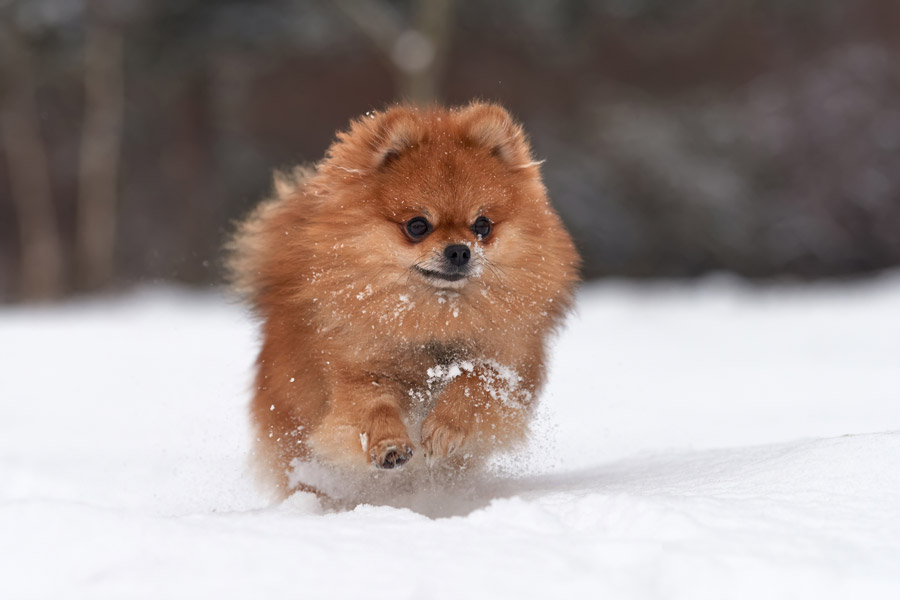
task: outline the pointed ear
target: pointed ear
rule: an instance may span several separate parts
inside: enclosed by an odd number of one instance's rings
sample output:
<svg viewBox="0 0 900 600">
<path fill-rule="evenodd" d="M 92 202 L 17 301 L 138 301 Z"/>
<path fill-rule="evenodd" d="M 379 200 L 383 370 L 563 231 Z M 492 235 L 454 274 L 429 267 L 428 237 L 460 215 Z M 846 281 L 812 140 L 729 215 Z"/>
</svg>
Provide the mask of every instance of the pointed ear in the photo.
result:
<svg viewBox="0 0 900 600">
<path fill-rule="evenodd" d="M 516 123 L 506 110 L 494 104 L 474 103 L 463 109 L 462 120 L 462 134 L 464 138 L 474 145 L 486 148 L 510 167 L 515 168 L 530 166 L 533 162 L 530 146 L 520 125 Z"/>
<path fill-rule="evenodd" d="M 337 168 L 352 172 L 365 172 L 381 169 L 422 140 L 424 132 L 416 109 L 402 105 L 390 108 L 384 112 L 371 112 L 351 122 L 350 130 L 338 132 L 336 141 L 329 149 L 327 154 L 328 162 Z"/>
<path fill-rule="evenodd" d="M 377 122 L 372 143 L 371 167 L 379 169 L 388 165 L 409 149 L 421 142 L 424 132 L 413 109 L 396 107 L 377 117 Z"/>
</svg>

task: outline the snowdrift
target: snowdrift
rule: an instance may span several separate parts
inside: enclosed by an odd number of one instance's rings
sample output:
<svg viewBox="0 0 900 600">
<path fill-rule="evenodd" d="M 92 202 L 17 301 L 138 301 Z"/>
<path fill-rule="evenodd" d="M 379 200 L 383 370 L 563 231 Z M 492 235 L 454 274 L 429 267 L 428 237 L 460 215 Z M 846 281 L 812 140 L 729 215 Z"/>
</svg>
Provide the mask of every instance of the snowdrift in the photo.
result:
<svg viewBox="0 0 900 600">
<path fill-rule="evenodd" d="M 306 598 L 795 598 L 898 597 L 900 580 L 900 278 L 893 276 L 866 283 L 756 289 L 726 280 L 709 280 L 693 286 L 606 284 L 584 288 L 577 313 L 557 343 L 552 372 L 530 448 L 498 462 L 496 475 L 445 489 L 426 489 L 394 499 L 391 506 L 363 505 L 343 513 L 324 513 L 314 498 L 301 493 L 274 507 L 257 495 L 244 469 L 249 442 L 245 408 L 256 341 L 254 326 L 242 310 L 213 295 L 152 288 L 121 298 L 41 308 L 5 308 L 0 314 L 0 598 L 248 598 L 275 594 Z"/>
</svg>

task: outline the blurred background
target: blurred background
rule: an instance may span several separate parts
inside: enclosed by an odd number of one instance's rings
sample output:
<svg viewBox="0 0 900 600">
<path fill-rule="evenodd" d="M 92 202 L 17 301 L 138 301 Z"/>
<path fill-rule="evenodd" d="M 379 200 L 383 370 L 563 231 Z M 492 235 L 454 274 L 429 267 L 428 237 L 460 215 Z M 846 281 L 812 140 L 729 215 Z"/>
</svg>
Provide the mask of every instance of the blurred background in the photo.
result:
<svg viewBox="0 0 900 600">
<path fill-rule="evenodd" d="M 673 278 L 723 271 L 754 279 L 814 279 L 871 273 L 900 263 L 900 2 L 893 0 L 395 0 L 0 0 L 0 301 L 46 300 L 78 293 L 122 289 L 139 282 L 175 281 L 202 286 L 222 281 L 221 248 L 235 221 L 268 191 L 273 168 L 320 159 L 335 133 L 351 118 L 399 99 L 461 103 L 477 97 L 504 103 L 530 132 L 552 197 L 585 257 L 584 277 Z"/>
</svg>

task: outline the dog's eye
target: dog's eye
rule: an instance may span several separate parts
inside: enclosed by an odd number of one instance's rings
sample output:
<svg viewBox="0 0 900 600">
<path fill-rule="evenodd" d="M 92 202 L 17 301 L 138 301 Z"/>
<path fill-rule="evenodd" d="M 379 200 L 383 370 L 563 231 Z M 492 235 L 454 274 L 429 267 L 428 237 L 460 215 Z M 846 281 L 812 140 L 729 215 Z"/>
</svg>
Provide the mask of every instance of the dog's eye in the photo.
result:
<svg viewBox="0 0 900 600">
<path fill-rule="evenodd" d="M 406 232 L 413 241 L 419 241 L 429 234 L 432 230 L 431 224 L 423 217 L 416 217 L 406 222 Z"/>
<path fill-rule="evenodd" d="M 482 216 L 477 218 L 471 228 L 474 234 L 480 238 L 486 238 L 490 234 L 491 230 L 491 221 L 487 218 Z"/>
</svg>

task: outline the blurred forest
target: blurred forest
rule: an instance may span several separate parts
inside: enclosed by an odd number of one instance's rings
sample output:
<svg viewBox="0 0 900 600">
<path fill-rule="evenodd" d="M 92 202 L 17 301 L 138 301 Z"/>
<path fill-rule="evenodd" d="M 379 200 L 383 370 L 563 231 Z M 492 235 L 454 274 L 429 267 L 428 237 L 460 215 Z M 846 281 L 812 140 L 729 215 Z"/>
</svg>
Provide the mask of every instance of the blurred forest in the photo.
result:
<svg viewBox="0 0 900 600">
<path fill-rule="evenodd" d="M 272 168 L 319 159 L 337 130 L 355 116 L 398 99 L 463 103 L 474 97 L 502 102 L 523 122 L 532 137 L 551 195 L 585 255 L 585 277 L 689 277 L 720 269 L 751 278 L 848 276 L 900 264 L 900 3 L 896 0 L 308 0 L 0 0 L 0 300 L 45 299 L 80 292 L 119 288 L 140 281 L 174 280 L 202 285 L 221 281 L 221 248 L 235 220 L 269 189 Z"/>
</svg>

